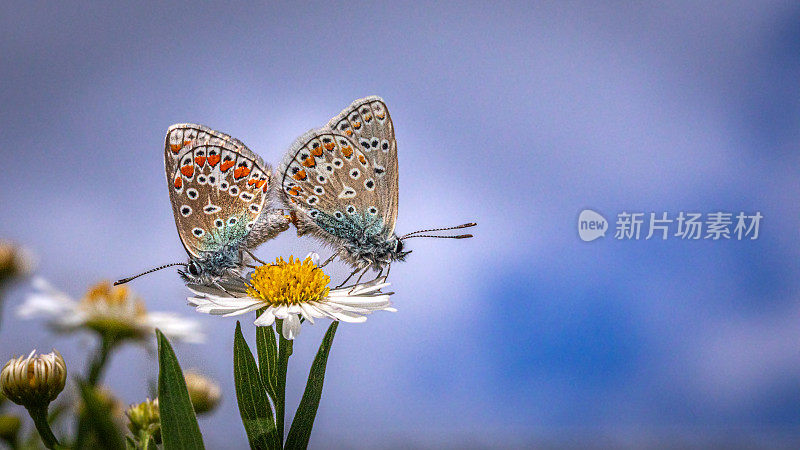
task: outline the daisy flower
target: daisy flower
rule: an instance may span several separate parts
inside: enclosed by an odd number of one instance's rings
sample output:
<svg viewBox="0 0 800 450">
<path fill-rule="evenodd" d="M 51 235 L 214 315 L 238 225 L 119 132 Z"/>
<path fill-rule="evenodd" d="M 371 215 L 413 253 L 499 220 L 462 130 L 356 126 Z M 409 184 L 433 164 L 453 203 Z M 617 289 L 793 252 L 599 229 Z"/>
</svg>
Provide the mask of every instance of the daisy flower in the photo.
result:
<svg viewBox="0 0 800 450">
<path fill-rule="evenodd" d="M 271 326 L 276 319 L 283 319 L 282 334 L 287 339 L 293 339 L 300 333 L 301 317 L 313 325 L 315 319 L 328 318 L 338 321 L 357 323 L 366 321 L 366 316 L 375 310 L 395 311 L 390 301 L 390 293 L 384 293 L 380 290 L 389 286 L 384 276 L 370 282 L 331 290 L 328 286 L 330 279 L 317 265 L 319 256 L 312 252 L 303 261 L 292 256 L 287 262 L 280 256 L 275 263 L 258 267 L 246 278 L 222 281 L 213 286 L 191 284 L 187 285 L 195 295 L 188 298 L 188 302 L 200 312 L 227 317 L 264 309 L 253 323 L 257 326 Z"/>
<path fill-rule="evenodd" d="M 90 288 L 85 296 L 77 301 L 53 287 L 43 279 L 38 278 L 33 281 L 34 291 L 16 311 L 21 318 L 42 317 L 47 319 L 49 325 L 59 331 L 73 331 L 79 329 L 90 329 L 103 335 L 109 334 L 121 339 L 126 338 L 143 339 L 149 337 L 157 327 L 167 336 L 172 339 L 196 343 L 204 341 L 198 322 L 172 313 L 147 311 L 142 300 L 125 286 L 112 287 L 109 281 L 102 282 Z"/>
</svg>

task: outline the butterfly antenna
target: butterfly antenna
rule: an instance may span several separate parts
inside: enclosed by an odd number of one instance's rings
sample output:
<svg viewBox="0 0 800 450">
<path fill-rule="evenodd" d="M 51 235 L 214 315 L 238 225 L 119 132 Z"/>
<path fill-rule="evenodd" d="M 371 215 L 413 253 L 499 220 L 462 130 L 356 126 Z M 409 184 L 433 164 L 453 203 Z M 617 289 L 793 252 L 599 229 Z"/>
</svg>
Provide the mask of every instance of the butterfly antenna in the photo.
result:
<svg viewBox="0 0 800 450">
<path fill-rule="evenodd" d="M 461 235 L 450 236 L 430 235 L 415 235 L 401 238 L 401 239 L 418 238 L 422 237 L 433 238 L 457 239 L 473 238 L 473 234 L 463 234 Z"/>
<path fill-rule="evenodd" d="M 476 226 L 476 223 L 467 223 L 459 225 L 450 227 L 420 230 L 405 235 L 399 238 L 400 240 L 413 237 L 430 237 L 455 238 L 460 239 L 474 237 L 470 234 L 467 234 L 455 236 L 413 236 L 419 233 L 423 233 L 437 231 L 443 231 L 466 228 Z"/>
<path fill-rule="evenodd" d="M 159 267 L 148 270 L 137 275 L 121 279 L 114 282 L 114 286 L 126 283 L 132 280 L 147 274 L 169 267 L 177 265 L 186 265 L 186 263 L 170 263 L 172 264 L 167 264 Z"/>
</svg>

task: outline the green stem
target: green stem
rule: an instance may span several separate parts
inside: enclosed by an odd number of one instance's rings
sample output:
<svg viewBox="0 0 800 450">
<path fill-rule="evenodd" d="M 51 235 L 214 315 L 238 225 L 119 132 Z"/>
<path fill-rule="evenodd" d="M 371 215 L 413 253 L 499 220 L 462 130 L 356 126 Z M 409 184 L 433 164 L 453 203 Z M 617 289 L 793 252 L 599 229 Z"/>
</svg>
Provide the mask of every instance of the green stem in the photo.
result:
<svg viewBox="0 0 800 450">
<path fill-rule="evenodd" d="M 58 442 L 51 429 L 47 420 L 47 405 L 43 406 L 29 407 L 27 409 L 46 448 L 51 449 L 61 448 Z"/>
<path fill-rule="evenodd" d="M 291 356 L 293 349 L 293 341 L 284 338 L 282 332 L 283 320 L 277 319 L 277 329 L 279 337 L 279 351 L 277 367 L 277 383 L 275 407 L 276 407 L 276 420 L 278 433 L 281 445 L 283 447 L 284 437 L 285 395 L 285 391 L 289 357 Z"/>
<path fill-rule="evenodd" d="M 148 450 L 151 442 L 151 439 L 152 433 L 147 430 L 141 430 L 139 434 L 139 440 L 138 444 L 140 445 L 140 450 Z"/>
<path fill-rule="evenodd" d="M 86 381 L 87 385 L 93 389 L 99 381 L 104 370 L 110 354 L 119 342 L 115 337 L 104 334 L 101 337 L 101 342 L 91 360 L 88 371 L 89 373 Z M 83 446 L 90 430 L 87 414 L 85 412 L 80 414 L 78 420 L 77 433 L 73 447 L 79 450 Z"/>
<path fill-rule="evenodd" d="M 100 378 L 108 360 L 109 355 L 116 345 L 117 340 L 110 336 L 102 335 L 100 346 L 99 346 L 91 363 L 89 370 L 89 374 L 87 378 L 87 384 L 92 387 L 96 386 Z"/>
</svg>

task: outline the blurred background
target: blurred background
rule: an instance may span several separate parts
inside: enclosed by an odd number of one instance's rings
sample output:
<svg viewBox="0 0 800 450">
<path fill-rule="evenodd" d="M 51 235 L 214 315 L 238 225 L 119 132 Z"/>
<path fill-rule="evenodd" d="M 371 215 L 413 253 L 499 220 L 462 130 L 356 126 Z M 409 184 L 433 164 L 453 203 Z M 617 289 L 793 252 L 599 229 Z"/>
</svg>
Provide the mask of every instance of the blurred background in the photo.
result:
<svg viewBox="0 0 800 450">
<path fill-rule="evenodd" d="M 380 4 L 356 1 L 337 4 L 256 4 L 5 2 L 0 19 L 0 149 L 2 157 L 0 236 L 28 246 L 39 258 L 37 274 L 77 298 L 92 284 L 186 258 L 174 226 L 163 171 L 163 139 L 169 124 L 199 122 L 237 137 L 275 166 L 294 137 L 322 124 L 356 98 L 377 93 L 387 101 L 395 123 L 400 159 L 399 233 L 476 220 L 475 240 L 413 240 L 408 261 L 391 268 L 397 314 L 376 313 L 364 324 L 340 326 L 331 354 L 323 398 L 311 442 L 315 448 L 719 445 L 800 446 L 800 270 L 799 223 L 800 4 L 791 1 L 630 3 L 626 2 L 485 2 Z M 203 322 L 209 339 L 205 345 L 180 344 L 175 348 L 184 368 L 194 367 L 220 381 L 224 398 L 220 409 L 200 422 L 209 449 L 247 446 L 236 404 L 232 373 L 233 319 L 200 315 L 186 305 L 187 291 L 171 269 L 132 282 L 151 310 L 176 311 Z M 614 240 L 611 235 L 588 244 L 577 237 L 577 216 L 584 207 L 600 211 L 613 225 L 617 212 L 759 212 L 764 216 L 757 241 Z M 74 375 L 85 370 L 89 337 L 49 333 L 42 321 L 17 319 L 14 312 L 29 289 L 24 283 L 6 296 L 0 339 L 0 358 L 58 347 Z M 127 403 L 142 401 L 158 371 L 152 352 L 127 345 L 112 360 L 104 379 Z M 302 328 L 289 369 L 288 413 L 297 405 L 314 354 L 327 325 Z M 288 232 L 257 250 L 263 260 L 320 249 L 319 244 Z M 243 317 L 245 335 L 253 342 L 252 317 Z"/>
</svg>

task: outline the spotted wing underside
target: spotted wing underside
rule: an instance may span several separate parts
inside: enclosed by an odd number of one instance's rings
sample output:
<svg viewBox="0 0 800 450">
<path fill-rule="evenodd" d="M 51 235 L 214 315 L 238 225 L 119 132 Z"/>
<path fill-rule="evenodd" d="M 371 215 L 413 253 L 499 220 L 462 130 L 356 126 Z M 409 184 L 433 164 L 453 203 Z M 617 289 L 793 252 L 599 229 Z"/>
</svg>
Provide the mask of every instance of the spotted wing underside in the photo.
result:
<svg viewBox="0 0 800 450">
<path fill-rule="evenodd" d="M 397 146 L 393 124 L 388 108 L 382 98 L 375 95 L 355 100 L 352 104 L 330 120 L 326 127 L 346 136 L 357 144 L 371 165 L 386 171 L 376 189 L 376 193 L 380 199 L 380 207 L 389 230 L 393 232 L 396 222 L 398 207 L 398 169 Z"/>
<path fill-rule="evenodd" d="M 201 257 L 203 253 L 215 250 L 226 244 L 241 243 L 263 210 L 268 204 L 268 192 L 272 173 L 271 168 L 241 142 L 228 135 L 201 125 L 191 124 L 177 124 L 169 127 L 165 141 L 165 168 L 171 203 L 178 232 L 187 253 L 193 257 Z"/>
<path fill-rule="evenodd" d="M 361 151 L 352 139 L 327 128 L 310 131 L 296 140 L 287 153 L 278 172 L 282 199 L 286 206 L 296 212 L 301 222 L 298 230 L 303 232 L 312 231 L 324 239 L 329 236 L 356 243 L 369 236 L 385 238 L 393 232 L 393 222 L 388 228 L 386 202 L 380 196 L 381 184 L 385 182 L 387 175 L 386 170 L 371 163 L 365 153 Z"/>
</svg>

